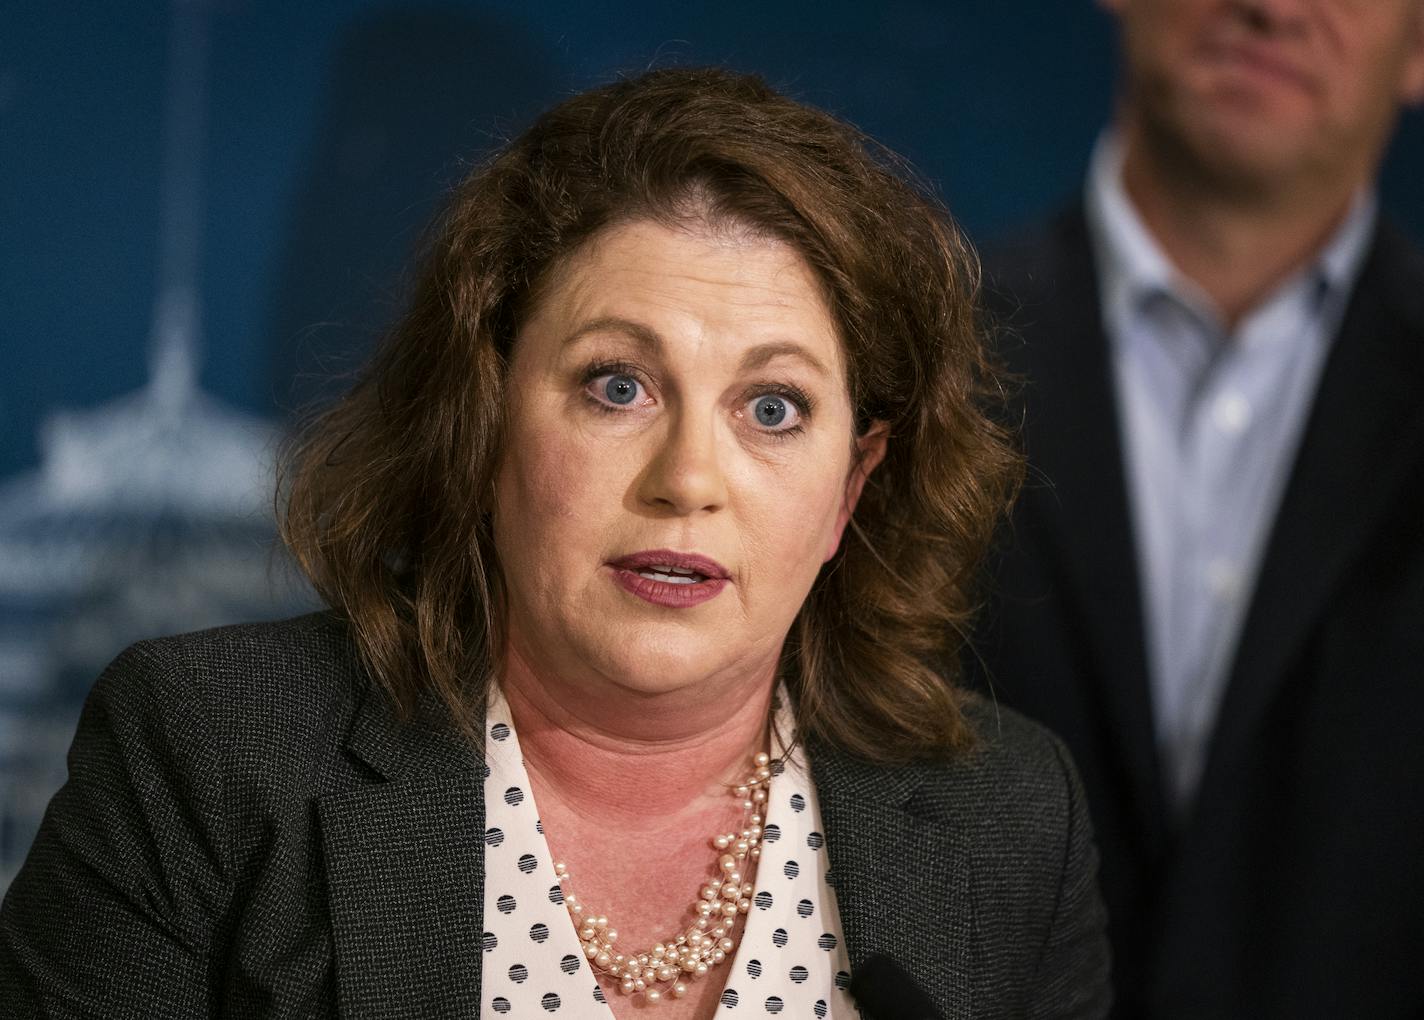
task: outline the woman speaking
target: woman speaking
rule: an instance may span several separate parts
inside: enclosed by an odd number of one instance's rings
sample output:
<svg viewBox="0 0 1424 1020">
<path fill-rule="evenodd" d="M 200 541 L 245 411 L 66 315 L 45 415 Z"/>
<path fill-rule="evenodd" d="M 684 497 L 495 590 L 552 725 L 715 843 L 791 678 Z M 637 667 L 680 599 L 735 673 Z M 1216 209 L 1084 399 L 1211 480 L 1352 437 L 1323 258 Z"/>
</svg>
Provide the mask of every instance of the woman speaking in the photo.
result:
<svg viewBox="0 0 1424 1020">
<path fill-rule="evenodd" d="M 943 210 L 854 129 L 744 77 L 716 70 L 660 70 L 567 99 L 465 181 L 435 236 L 409 307 L 351 393 L 312 423 L 291 453 L 282 493 L 286 542 L 331 608 L 325 614 L 142 643 L 123 653 L 92 690 L 69 757 L 69 776 L 0 912 L 0 1015 L 107 1017 L 737 1017 L 1100 1017 L 1106 1012 L 1108 963 L 1087 809 L 1062 745 L 1035 725 L 956 690 L 947 672 L 971 613 L 974 570 L 1017 482 L 1018 460 L 993 418 L 997 382 L 975 326 L 976 261 Z"/>
</svg>

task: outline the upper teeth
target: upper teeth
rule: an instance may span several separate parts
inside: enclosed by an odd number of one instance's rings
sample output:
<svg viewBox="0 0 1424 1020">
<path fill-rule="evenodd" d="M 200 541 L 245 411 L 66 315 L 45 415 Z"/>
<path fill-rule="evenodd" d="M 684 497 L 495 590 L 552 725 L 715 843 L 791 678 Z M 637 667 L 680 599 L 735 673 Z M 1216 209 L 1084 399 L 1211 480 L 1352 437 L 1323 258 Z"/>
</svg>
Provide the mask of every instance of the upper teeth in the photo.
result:
<svg viewBox="0 0 1424 1020">
<path fill-rule="evenodd" d="M 689 569 L 676 567 L 666 564 L 653 564 L 639 570 L 641 574 L 660 580 L 676 583 L 693 583 L 703 575 Z"/>
</svg>

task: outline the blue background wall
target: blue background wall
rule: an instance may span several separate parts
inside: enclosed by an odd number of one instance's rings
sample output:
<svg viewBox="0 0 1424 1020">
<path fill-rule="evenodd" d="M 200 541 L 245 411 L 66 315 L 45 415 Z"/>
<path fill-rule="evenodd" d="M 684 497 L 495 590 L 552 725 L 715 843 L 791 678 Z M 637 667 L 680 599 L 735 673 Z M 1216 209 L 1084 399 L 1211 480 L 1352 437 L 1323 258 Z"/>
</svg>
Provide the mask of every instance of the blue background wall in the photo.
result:
<svg viewBox="0 0 1424 1020">
<path fill-rule="evenodd" d="M 797 96 L 840 113 L 912 159 L 977 239 L 1047 211 L 1072 193 L 1110 101 L 1114 62 L 1111 23 L 1092 3 L 1027 4 L 998 1 L 781 4 L 735 0 L 699 7 L 647 2 L 481 2 L 414 5 L 379 2 L 211 0 L 187 5 L 208 31 L 207 93 L 193 96 L 206 127 L 194 156 L 201 231 L 194 264 L 201 303 L 191 336 L 200 387 L 223 405 L 162 428 L 140 407 L 130 449 L 160 449 L 145 428 L 179 446 L 210 425 L 252 430 L 323 391 L 320 379 L 350 366 L 400 304 L 401 268 L 446 185 L 470 162 L 562 94 L 650 64 L 720 63 L 760 73 Z M 205 454 L 150 487 L 158 494 L 123 511 L 121 494 L 144 487 L 124 476 L 93 498 L 44 501 L 57 476 L 74 481 L 128 456 L 104 451 L 130 398 L 149 384 L 159 270 L 165 119 L 174 10 L 161 3 L 10 2 L 0 6 L 0 551 L 33 566 L 0 578 L 0 889 L 23 851 L 44 800 L 62 777 L 61 751 L 93 672 L 127 641 L 146 633 L 286 610 L 301 603 L 301 592 L 237 569 L 219 586 L 214 572 L 115 570 L 97 580 L 46 586 L 56 548 L 76 557 L 181 556 L 204 512 L 227 528 L 217 560 L 260 560 L 270 539 L 263 481 L 236 483 L 214 518 L 199 467 L 225 462 Z M 1424 122 L 1416 112 L 1404 121 L 1384 177 L 1385 204 L 1417 239 L 1424 235 Z M 58 411 L 110 409 L 66 431 Z M 54 468 L 77 442 L 67 475 Z"/>
</svg>

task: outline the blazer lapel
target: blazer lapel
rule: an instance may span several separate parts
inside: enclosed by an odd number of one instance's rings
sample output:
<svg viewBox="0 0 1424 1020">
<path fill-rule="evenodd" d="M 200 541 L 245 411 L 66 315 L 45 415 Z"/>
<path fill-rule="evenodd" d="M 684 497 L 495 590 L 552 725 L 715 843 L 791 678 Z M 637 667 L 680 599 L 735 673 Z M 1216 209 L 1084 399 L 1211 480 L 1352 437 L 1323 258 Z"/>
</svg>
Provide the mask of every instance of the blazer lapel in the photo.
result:
<svg viewBox="0 0 1424 1020">
<path fill-rule="evenodd" d="M 396 720 L 383 693 L 372 687 L 364 695 L 347 749 L 387 781 L 321 797 L 317 802 L 335 949 L 339 1009 L 342 1017 L 479 1015 L 483 895 L 483 777 L 480 753 L 443 724 L 435 699 L 427 699 L 414 722 L 403 724 Z"/>
<path fill-rule="evenodd" d="M 1116 746 L 1123 782 L 1132 793 L 1142 831 L 1155 843 L 1165 835 L 1165 809 L 1155 744 L 1138 569 L 1108 342 L 1101 319 L 1098 288 L 1086 219 L 1077 206 L 1055 224 L 1046 249 L 1027 272 L 1037 277 L 1022 286 L 1023 304 L 1015 323 L 1027 337 L 1020 361 L 1026 376 L 1024 433 L 1031 470 L 1023 495 L 1018 527 L 1074 595 L 1061 601 L 1068 623 L 1082 634 L 1091 659 L 1080 677 L 1086 698 L 1100 707 L 1106 739 Z M 1006 592 L 1004 597 L 1040 595 Z"/>
<path fill-rule="evenodd" d="M 1388 226 L 1382 226 L 1365 265 L 1326 366 L 1264 559 L 1219 717 L 1202 789 L 1231 781 L 1231 772 L 1323 611 L 1333 588 L 1388 510 L 1397 491 L 1424 457 L 1424 259 Z"/>
<path fill-rule="evenodd" d="M 922 779 L 914 767 L 892 770 L 866 764 L 818 745 L 810 755 L 826 836 L 830 870 L 852 969 L 877 952 L 888 955 L 914 977 L 946 1017 L 967 1018 L 974 1016 L 974 982 L 983 965 L 977 958 L 978 924 L 971 888 L 970 852 L 957 830 L 915 816 L 914 795 Z"/>
</svg>

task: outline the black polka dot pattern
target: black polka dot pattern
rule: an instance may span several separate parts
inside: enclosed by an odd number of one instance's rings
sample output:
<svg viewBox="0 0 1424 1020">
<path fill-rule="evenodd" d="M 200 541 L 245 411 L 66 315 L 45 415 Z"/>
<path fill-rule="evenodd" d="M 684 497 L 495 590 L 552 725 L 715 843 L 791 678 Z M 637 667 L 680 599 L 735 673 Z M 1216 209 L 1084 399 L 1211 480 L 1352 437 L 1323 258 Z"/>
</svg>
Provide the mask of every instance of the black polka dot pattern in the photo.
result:
<svg viewBox="0 0 1424 1020">
<path fill-rule="evenodd" d="M 554 871 L 519 746 L 500 691 L 491 696 L 486 727 L 485 829 L 484 840 L 485 886 L 481 1016 L 547 1016 L 613 1020 L 606 992 L 595 982 L 590 989 L 590 967 L 565 909 L 562 885 L 550 881 Z M 715 1017 L 719 1020 L 744 1016 L 828 1017 L 854 1019 L 860 1016 L 849 994 L 849 962 L 844 949 L 834 891 L 827 882 L 829 865 L 814 788 L 802 751 L 786 756 L 775 755 L 763 844 L 782 844 L 782 853 L 764 852 L 755 880 L 758 884 L 734 958 L 712 972 L 721 987 Z M 788 709 L 785 722 L 778 720 L 777 732 L 794 733 Z"/>
</svg>

